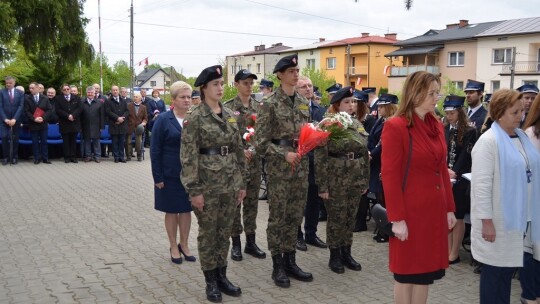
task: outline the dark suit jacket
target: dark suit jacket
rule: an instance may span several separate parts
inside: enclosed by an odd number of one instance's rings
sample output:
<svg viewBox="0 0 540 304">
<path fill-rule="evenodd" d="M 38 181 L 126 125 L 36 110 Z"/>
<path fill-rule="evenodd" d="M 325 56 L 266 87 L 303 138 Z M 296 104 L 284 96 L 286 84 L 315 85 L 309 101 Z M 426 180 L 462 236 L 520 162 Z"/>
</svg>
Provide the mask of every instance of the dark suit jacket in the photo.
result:
<svg viewBox="0 0 540 304">
<path fill-rule="evenodd" d="M 482 106 L 470 117 L 469 118 L 470 121 L 472 126 L 474 126 L 477 130 L 477 134 L 480 134 L 480 132 L 486 118 L 487 114 L 488 111 Z"/>
<path fill-rule="evenodd" d="M 70 93 L 70 98 L 69 103 L 63 94 L 55 96 L 55 110 L 59 118 L 60 133 L 76 133 L 80 131 L 80 117 L 82 112 L 81 101 L 79 96 Z M 73 115 L 74 121 L 71 121 L 68 119 L 69 115 Z"/>
<path fill-rule="evenodd" d="M 48 122 L 50 117 L 52 113 L 52 106 L 49 100 L 46 96 L 39 94 L 39 100 L 37 106 L 33 95 L 27 95 L 24 105 L 24 109 L 26 117 L 27 117 L 28 127 L 30 131 L 35 131 L 42 130 L 48 128 Z M 45 122 L 39 123 L 35 122 L 34 119 L 35 119 L 33 115 L 37 108 L 40 108 L 45 113 L 41 116 Z"/>
<path fill-rule="evenodd" d="M 152 172 L 154 183 L 164 182 L 164 178 L 178 178 L 182 169 L 179 156 L 181 143 L 182 129 L 172 110 L 159 116 L 156 120 L 152 134 L 151 141 L 151 147 L 150 151 Z"/>
<path fill-rule="evenodd" d="M 106 102 L 105 107 L 105 113 L 108 119 L 109 131 L 110 135 L 119 135 L 128 133 L 128 122 L 129 114 L 126 101 L 121 98 L 120 97 L 118 102 L 115 101 L 114 97 L 111 96 Z M 120 117 L 124 117 L 125 119 L 123 123 L 118 124 L 116 120 Z"/>
<path fill-rule="evenodd" d="M 154 120 L 156 116 L 154 112 L 157 110 L 161 113 L 164 113 L 166 110 L 165 104 L 163 100 L 161 98 L 157 101 L 153 100 L 153 98 L 148 98 L 147 96 L 147 102 L 146 106 L 148 111 L 148 117 L 149 121 L 148 126 L 149 130 L 151 130 L 153 126 Z"/>
<path fill-rule="evenodd" d="M 0 93 L 0 119 L 2 124 L 5 119 L 16 119 L 19 125 L 22 118 L 24 105 L 24 93 L 16 89 L 12 90 L 14 91 L 13 102 L 10 101 L 9 94 L 7 89 L 3 89 Z"/>
<path fill-rule="evenodd" d="M 88 99 L 84 98 L 81 105 L 82 109 L 81 121 L 82 131 L 82 137 L 85 139 L 99 139 L 101 135 L 101 130 L 104 129 L 105 120 L 104 111 L 105 106 L 99 99 L 95 99 L 88 105 Z"/>
<path fill-rule="evenodd" d="M 127 105 L 129 113 L 128 126 L 128 134 L 130 134 L 134 132 L 138 125 L 142 123 L 143 122 L 147 123 L 148 121 L 148 116 L 146 108 L 144 105 L 140 104 L 139 107 L 138 113 L 136 115 L 135 108 L 135 104 L 132 102 Z"/>
<path fill-rule="evenodd" d="M 368 137 L 368 149 L 371 154 L 370 166 L 370 170 L 369 191 L 376 193 L 381 193 L 383 189 L 382 188 L 382 184 L 380 180 L 381 166 L 381 160 L 382 150 L 381 139 L 382 131 L 384 126 L 384 122 L 382 118 L 378 118 L 375 122 Z"/>
<path fill-rule="evenodd" d="M 313 122 L 318 122 L 322 121 L 323 117 L 326 112 L 326 108 L 318 104 L 317 104 L 312 101 L 310 101 L 310 120 Z M 308 182 L 311 184 L 315 184 L 315 176 L 314 155 L 314 151 L 312 151 L 308 153 L 309 172 L 308 170 Z"/>
</svg>

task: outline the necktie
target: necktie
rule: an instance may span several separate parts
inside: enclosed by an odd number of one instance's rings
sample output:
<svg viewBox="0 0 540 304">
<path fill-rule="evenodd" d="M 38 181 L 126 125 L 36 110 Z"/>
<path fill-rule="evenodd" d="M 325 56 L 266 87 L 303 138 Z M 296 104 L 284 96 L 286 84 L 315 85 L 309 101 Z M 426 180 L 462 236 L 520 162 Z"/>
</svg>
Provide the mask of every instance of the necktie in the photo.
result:
<svg viewBox="0 0 540 304">
<path fill-rule="evenodd" d="M 39 100 L 39 99 L 38 95 L 34 95 L 34 97 L 36 105 L 38 104 Z"/>
<path fill-rule="evenodd" d="M 8 90 L 10 101 L 12 104 L 13 100 L 13 91 L 12 90 Z"/>
<path fill-rule="evenodd" d="M 468 117 L 470 117 L 472 114 L 472 109 L 469 109 L 468 113 Z"/>
<path fill-rule="evenodd" d="M 65 98 L 67 102 L 68 100 L 68 103 L 70 99 L 69 95 L 66 95 Z"/>
<path fill-rule="evenodd" d="M 119 100 L 118 97 L 115 97 L 115 100 L 118 104 Z"/>
</svg>

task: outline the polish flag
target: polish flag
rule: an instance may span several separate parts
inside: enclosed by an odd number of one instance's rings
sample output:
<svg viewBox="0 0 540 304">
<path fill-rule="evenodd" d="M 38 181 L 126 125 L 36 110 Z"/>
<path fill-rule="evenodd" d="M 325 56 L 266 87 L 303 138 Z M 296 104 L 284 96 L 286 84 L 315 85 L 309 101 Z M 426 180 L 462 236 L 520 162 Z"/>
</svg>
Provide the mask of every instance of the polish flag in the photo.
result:
<svg viewBox="0 0 540 304">
<path fill-rule="evenodd" d="M 390 71 L 391 66 L 386 65 L 384 68 L 383 73 L 384 75 L 388 75 L 388 74 Z"/>
<path fill-rule="evenodd" d="M 360 86 L 362 81 L 363 80 L 359 77 L 358 76 L 356 83 L 357 86 Z"/>
<path fill-rule="evenodd" d="M 146 67 L 148 64 L 148 57 L 145 58 L 137 64 L 139 65 L 137 66 L 141 66 L 143 63 Z"/>
</svg>

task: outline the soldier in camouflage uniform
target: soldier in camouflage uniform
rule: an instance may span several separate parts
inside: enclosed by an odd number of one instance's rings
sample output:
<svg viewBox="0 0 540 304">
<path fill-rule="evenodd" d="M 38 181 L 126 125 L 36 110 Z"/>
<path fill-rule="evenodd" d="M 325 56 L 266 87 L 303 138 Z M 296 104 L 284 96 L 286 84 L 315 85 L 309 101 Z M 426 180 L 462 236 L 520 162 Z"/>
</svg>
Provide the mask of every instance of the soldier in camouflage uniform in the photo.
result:
<svg viewBox="0 0 540 304">
<path fill-rule="evenodd" d="M 247 193 L 241 208 L 240 205 L 236 208 L 231 238 L 232 239 L 231 258 L 237 261 L 242 260 L 240 235 L 244 229 L 246 236 L 246 246 L 244 252 L 258 258 L 265 258 L 266 254 L 256 245 L 255 239 L 256 221 L 258 210 L 258 197 L 261 181 L 261 164 L 260 157 L 255 154 L 254 145 L 254 137 L 248 142 L 244 140 L 244 153 L 246 157 L 246 162 L 248 174 L 247 187 Z M 254 121 L 251 115 L 256 115 L 259 104 L 251 96 L 253 81 L 257 79 L 256 75 L 242 68 L 235 76 L 235 86 L 238 90 L 238 95 L 234 98 L 224 103 L 224 106 L 232 110 L 238 117 L 237 122 L 241 134 L 246 132 L 246 127 L 253 127 Z M 243 216 L 244 227 L 242 227 L 242 218 Z M 244 210 L 241 215 L 241 209 Z"/>
<path fill-rule="evenodd" d="M 298 81 L 299 73 L 297 55 L 290 55 L 279 60 L 274 69 L 282 84 L 272 93 L 264 98 L 258 112 L 258 116 L 255 124 L 257 148 L 257 153 L 265 158 L 268 178 L 269 217 L 267 231 L 268 246 L 272 256 L 273 264 L 272 278 L 277 286 L 284 287 L 290 287 L 289 275 L 303 281 L 313 281 L 312 275 L 303 271 L 296 265 L 295 256 L 295 247 L 297 236 L 297 227 L 301 224 L 305 203 L 307 198 L 308 176 L 308 162 L 307 157 L 301 157 L 296 151 L 296 145 L 300 129 L 309 119 L 309 112 L 308 101 L 294 90 Z"/>
<path fill-rule="evenodd" d="M 353 119 L 353 123 L 348 129 L 350 137 L 334 141 L 330 140 L 326 146 L 315 149 L 316 182 L 319 186 L 319 196 L 325 200 L 328 217 L 327 222 L 327 243 L 330 250 L 329 268 L 336 273 L 344 273 L 344 265 L 350 269 L 360 271 L 362 266 L 351 257 L 351 248 L 353 237 L 353 232 L 359 203 L 362 194 L 367 191 L 369 175 L 369 159 L 367 147 L 367 134 L 358 120 Z M 352 101 L 353 87 L 345 87 L 336 92 L 332 98 L 329 113 L 345 112 L 352 114 L 354 108 Z"/>
<path fill-rule="evenodd" d="M 201 267 L 205 277 L 207 299 L 213 302 L 221 302 L 221 291 L 232 296 L 237 296 L 241 295 L 241 289 L 230 282 L 226 277 L 227 257 L 231 232 L 236 206 L 241 203 L 245 196 L 246 183 L 245 158 L 239 129 L 237 123 L 238 117 L 230 110 L 222 106 L 220 100 L 223 95 L 223 84 L 222 67 L 218 65 L 209 67 L 202 71 L 195 83 L 195 87 L 200 86 L 202 102 L 188 111 L 184 120 L 180 154 L 182 167 L 181 180 L 190 197 L 194 212 L 198 220 L 199 227 L 198 244 Z"/>
</svg>

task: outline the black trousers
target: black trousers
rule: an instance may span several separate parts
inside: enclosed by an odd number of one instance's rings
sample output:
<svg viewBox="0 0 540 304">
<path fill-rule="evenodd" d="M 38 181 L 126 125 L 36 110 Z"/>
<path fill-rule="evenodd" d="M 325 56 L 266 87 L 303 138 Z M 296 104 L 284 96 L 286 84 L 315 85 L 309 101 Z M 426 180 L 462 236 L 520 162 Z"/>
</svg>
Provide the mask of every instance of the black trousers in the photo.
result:
<svg viewBox="0 0 540 304">
<path fill-rule="evenodd" d="M 77 151 L 76 150 L 76 137 L 78 132 L 71 132 L 69 133 L 62 133 L 63 145 L 62 143 L 63 153 L 64 159 L 75 159 Z"/>
</svg>

